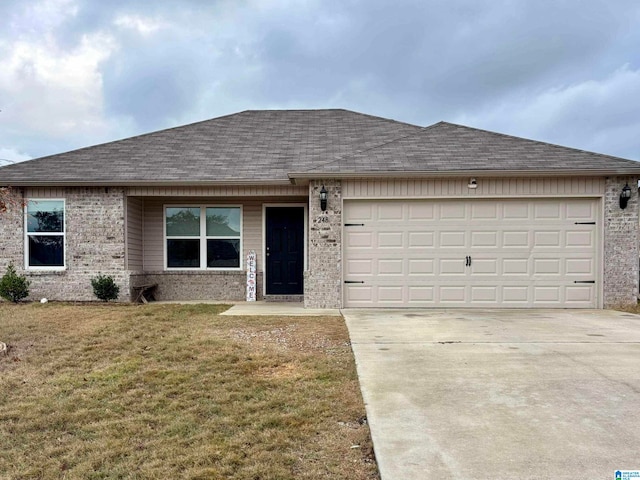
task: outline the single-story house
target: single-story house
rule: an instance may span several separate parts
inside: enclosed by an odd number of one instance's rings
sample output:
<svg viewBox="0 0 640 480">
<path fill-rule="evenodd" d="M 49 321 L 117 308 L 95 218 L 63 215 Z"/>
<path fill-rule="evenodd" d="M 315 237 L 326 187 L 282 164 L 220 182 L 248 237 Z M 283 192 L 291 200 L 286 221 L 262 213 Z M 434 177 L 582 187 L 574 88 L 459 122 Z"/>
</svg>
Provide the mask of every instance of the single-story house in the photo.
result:
<svg viewBox="0 0 640 480">
<path fill-rule="evenodd" d="M 0 216 L 0 269 L 11 262 L 30 278 L 32 299 L 93 300 L 90 279 L 100 274 L 113 276 L 121 290 L 121 301 L 129 300 L 134 286 L 157 284 L 156 298 L 164 300 L 244 300 L 247 292 L 247 256 L 254 251 L 258 300 L 303 300 L 306 307 L 526 307 L 602 308 L 636 302 L 638 287 L 638 162 L 442 122 L 423 127 L 345 110 L 334 110 L 248 111 L 37 159 L 0 168 L 0 186 L 8 187 L 21 200 Z"/>
</svg>

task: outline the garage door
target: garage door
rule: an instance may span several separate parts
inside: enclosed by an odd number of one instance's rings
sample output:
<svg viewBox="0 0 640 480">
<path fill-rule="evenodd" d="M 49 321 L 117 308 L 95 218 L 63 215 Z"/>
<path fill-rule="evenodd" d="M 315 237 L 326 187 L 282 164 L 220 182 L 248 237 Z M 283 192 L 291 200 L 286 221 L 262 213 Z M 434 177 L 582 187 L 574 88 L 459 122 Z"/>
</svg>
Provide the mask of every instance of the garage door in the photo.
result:
<svg viewBox="0 0 640 480">
<path fill-rule="evenodd" d="M 344 201 L 344 307 L 400 307 L 404 306 L 465 307 L 473 306 L 522 308 L 527 307 L 597 308 L 598 256 L 598 199 L 542 199 L 506 200 L 456 199 L 444 201 L 422 200 L 410 201 L 380 200 Z"/>
</svg>

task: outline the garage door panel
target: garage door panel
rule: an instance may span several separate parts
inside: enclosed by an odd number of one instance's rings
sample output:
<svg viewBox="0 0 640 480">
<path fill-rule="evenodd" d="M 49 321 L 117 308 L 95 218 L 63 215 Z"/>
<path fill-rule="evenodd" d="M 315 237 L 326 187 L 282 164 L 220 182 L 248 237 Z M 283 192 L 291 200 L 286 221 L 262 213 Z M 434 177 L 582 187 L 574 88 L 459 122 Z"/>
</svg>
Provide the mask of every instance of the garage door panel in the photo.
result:
<svg viewBox="0 0 640 480">
<path fill-rule="evenodd" d="M 558 230 L 549 230 L 545 231 L 538 231 L 534 232 L 534 248 L 538 249 L 541 248 L 546 248 L 553 247 L 560 248 L 562 245 L 562 233 Z"/>
<path fill-rule="evenodd" d="M 531 289 L 527 286 L 504 286 L 502 289 L 502 302 L 505 303 L 512 304 L 516 303 L 521 304 L 525 304 L 529 301 L 530 295 L 529 290 Z"/>
<path fill-rule="evenodd" d="M 449 285 L 440 286 L 439 291 L 439 298 L 440 302 L 445 303 L 465 303 L 466 299 L 466 287 L 462 285 L 453 286 Z"/>
<path fill-rule="evenodd" d="M 467 208 L 464 203 L 458 202 L 447 202 L 438 204 L 440 208 L 439 212 L 440 214 L 438 219 L 442 222 L 447 222 L 466 219 Z"/>
<path fill-rule="evenodd" d="M 595 221 L 597 216 L 596 207 L 595 203 L 589 202 L 585 202 L 581 200 L 566 200 L 566 219 L 570 221 Z"/>
<path fill-rule="evenodd" d="M 582 304 L 589 301 L 594 295 L 595 286 L 581 285 L 576 285 L 574 286 L 567 286 L 565 290 L 565 294 L 566 296 L 565 301 L 568 303 L 577 303 Z"/>
<path fill-rule="evenodd" d="M 408 299 L 410 304 L 419 303 L 434 303 L 434 286 L 410 286 L 408 289 Z"/>
<path fill-rule="evenodd" d="M 433 248 L 435 245 L 434 236 L 434 232 L 408 232 L 408 248 Z"/>
<path fill-rule="evenodd" d="M 350 259 L 345 262 L 345 273 L 349 276 L 367 275 L 371 275 L 375 272 L 373 266 L 375 261 L 369 258 L 363 259 Z"/>
<path fill-rule="evenodd" d="M 357 225 L 344 226 L 344 276 L 346 281 L 365 282 L 345 285 L 344 301 L 346 307 L 394 306 L 439 306 L 461 307 L 478 305 L 496 307 L 563 307 L 588 308 L 597 306 L 598 256 L 598 200 L 582 199 L 442 200 L 391 201 L 387 200 L 345 201 L 345 218 Z M 353 205 L 366 204 L 366 208 L 357 208 L 352 213 Z"/>
<path fill-rule="evenodd" d="M 537 221 L 540 220 L 561 220 L 561 209 L 560 204 L 555 201 L 539 201 L 534 204 L 534 213 L 533 220 Z"/>
<path fill-rule="evenodd" d="M 528 248 L 530 243 L 530 232 L 526 230 L 521 230 L 519 231 L 506 231 L 502 232 L 502 248 Z"/>
<path fill-rule="evenodd" d="M 404 275 L 404 270 L 403 266 L 404 262 L 404 259 L 380 259 L 377 264 L 378 268 L 378 275 Z"/>
<path fill-rule="evenodd" d="M 595 277 L 595 262 L 593 258 L 566 258 L 565 261 L 565 271 L 566 275 L 571 276 L 573 275 L 589 277 Z"/>
<path fill-rule="evenodd" d="M 466 237 L 465 232 L 457 231 L 441 231 L 439 237 L 439 248 L 456 248 L 465 246 L 465 239 Z"/>
<path fill-rule="evenodd" d="M 403 287 L 399 286 L 378 286 L 377 291 L 377 299 L 379 303 L 403 303 L 403 295 L 404 291 Z"/>
<path fill-rule="evenodd" d="M 453 275 L 460 276 L 466 274 L 466 267 L 464 261 L 461 259 L 440 259 L 439 264 L 439 274 L 445 276 L 449 276 Z"/>
<path fill-rule="evenodd" d="M 471 248 L 482 247 L 491 247 L 498 248 L 498 232 L 494 231 L 488 231 L 484 232 L 480 231 L 471 231 Z"/>
<path fill-rule="evenodd" d="M 477 258 L 472 261 L 471 270 L 471 275 L 491 275 L 495 276 L 499 274 L 498 265 L 498 259 L 493 258 L 491 259 L 477 259 Z"/>
<path fill-rule="evenodd" d="M 561 259 L 557 258 L 536 258 L 533 262 L 533 275 L 538 276 L 551 275 L 558 276 L 562 274 L 562 264 Z"/>
<path fill-rule="evenodd" d="M 377 211 L 377 220 L 381 222 L 404 220 L 404 210 L 405 204 L 398 202 L 389 202 L 384 204 L 379 204 Z"/>
<path fill-rule="evenodd" d="M 484 202 L 473 204 L 471 206 L 471 220 L 498 220 L 498 204 L 494 203 Z"/>
<path fill-rule="evenodd" d="M 566 234 L 566 238 L 565 247 L 570 248 L 583 248 L 590 249 L 594 248 L 595 244 L 595 231 L 567 231 Z"/>
<path fill-rule="evenodd" d="M 435 263 L 433 259 L 408 259 L 409 269 L 409 275 L 415 276 L 420 275 L 433 275 L 435 271 L 434 268 Z"/>
<path fill-rule="evenodd" d="M 403 248 L 403 240 L 404 236 L 402 232 L 379 232 L 377 235 L 377 244 L 378 248 Z"/>
<path fill-rule="evenodd" d="M 529 202 L 525 201 L 513 201 L 502 204 L 502 220 L 531 220 L 530 206 Z"/>
<path fill-rule="evenodd" d="M 502 274 L 509 276 L 530 276 L 529 265 L 529 260 L 520 258 L 506 258 L 502 260 Z"/>
<path fill-rule="evenodd" d="M 495 286 L 471 286 L 471 301 L 475 303 L 482 302 L 488 302 L 494 304 L 498 301 L 498 295 L 499 287 Z"/>
<path fill-rule="evenodd" d="M 369 222 L 373 220 L 373 213 L 375 206 L 372 204 L 364 202 L 359 202 L 350 204 L 348 209 L 344 213 L 344 217 L 345 223 Z"/>
<path fill-rule="evenodd" d="M 352 249 L 373 248 L 373 232 L 358 232 L 350 231 L 345 234 L 345 246 Z"/>
<path fill-rule="evenodd" d="M 411 221 L 427 221 L 436 219 L 435 210 L 435 204 L 433 203 L 415 202 L 408 205 L 408 219 Z"/>
<path fill-rule="evenodd" d="M 561 297 L 560 293 L 561 287 L 559 286 L 534 286 L 533 289 L 534 302 L 547 303 L 559 303 Z"/>
</svg>

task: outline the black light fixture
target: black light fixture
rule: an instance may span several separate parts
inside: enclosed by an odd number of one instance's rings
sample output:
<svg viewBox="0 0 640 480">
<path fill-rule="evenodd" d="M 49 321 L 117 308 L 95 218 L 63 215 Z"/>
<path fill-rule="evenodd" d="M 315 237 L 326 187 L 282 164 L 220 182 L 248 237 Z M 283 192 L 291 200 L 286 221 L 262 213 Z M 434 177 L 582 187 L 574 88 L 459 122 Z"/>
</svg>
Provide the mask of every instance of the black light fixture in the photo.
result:
<svg viewBox="0 0 640 480">
<path fill-rule="evenodd" d="M 323 185 L 320 191 L 320 206 L 322 211 L 326 211 L 327 207 L 327 203 L 328 193 L 324 185 Z"/>
<path fill-rule="evenodd" d="M 627 183 L 623 188 L 620 195 L 620 208 L 624 210 L 627 206 L 628 202 L 631 197 L 632 192 L 631 189 Z"/>
</svg>

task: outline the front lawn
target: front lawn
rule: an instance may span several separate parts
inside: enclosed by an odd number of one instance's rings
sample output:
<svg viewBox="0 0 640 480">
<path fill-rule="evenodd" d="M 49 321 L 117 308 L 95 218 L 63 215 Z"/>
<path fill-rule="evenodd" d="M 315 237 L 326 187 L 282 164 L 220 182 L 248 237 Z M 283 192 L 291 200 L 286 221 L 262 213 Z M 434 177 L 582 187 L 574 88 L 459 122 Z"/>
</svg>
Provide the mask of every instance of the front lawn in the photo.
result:
<svg viewBox="0 0 640 480">
<path fill-rule="evenodd" d="M 0 340 L 8 345 L 8 354 L 0 357 L 0 478 L 126 478 L 279 479 L 378 479 L 346 328 L 341 317 L 227 317 L 217 315 L 227 307 L 212 305 L 100 305 L 40 304 L 10 305 L 0 303 Z"/>
</svg>

